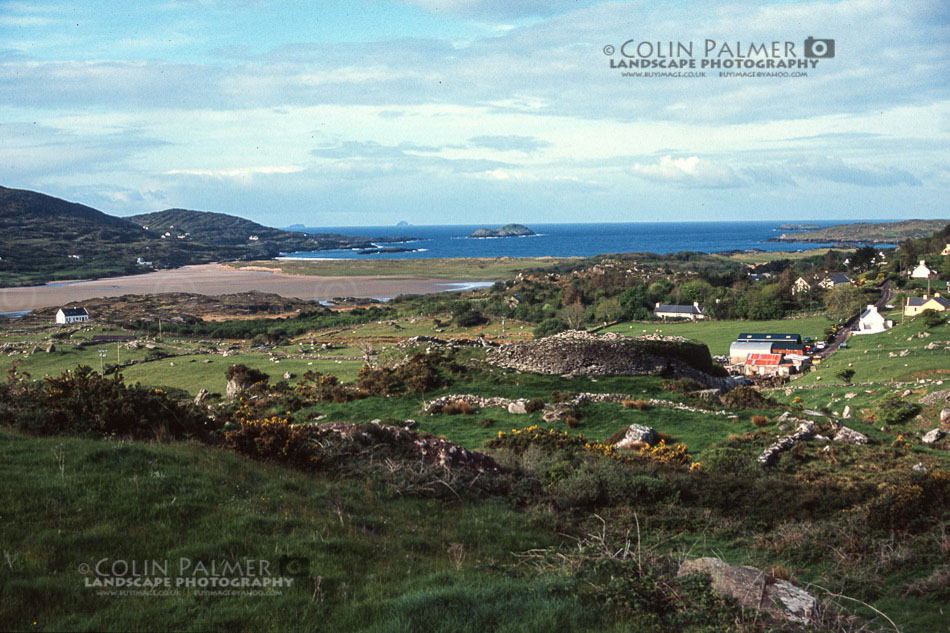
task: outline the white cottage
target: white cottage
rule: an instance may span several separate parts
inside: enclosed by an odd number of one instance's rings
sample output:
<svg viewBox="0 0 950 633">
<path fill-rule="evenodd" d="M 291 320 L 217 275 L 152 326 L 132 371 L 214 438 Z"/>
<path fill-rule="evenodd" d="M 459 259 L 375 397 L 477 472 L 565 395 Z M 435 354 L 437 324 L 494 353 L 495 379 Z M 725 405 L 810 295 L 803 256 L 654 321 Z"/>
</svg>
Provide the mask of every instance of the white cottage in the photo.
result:
<svg viewBox="0 0 950 633">
<path fill-rule="evenodd" d="M 936 273 L 929 268 L 926 264 L 924 260 L 920 260 L 918 266 L 910 273 L 910 277 L 916 279 L 926 279 Z"/>
<path fill-rule="evenodd" d="M 87 310 L 83 307 L 79 308 L 61 308 L 57 311 L 55 319 L 57 324 L 69 324 L 88 321 L 89 317 Z"/>
<path fill-rule="evenodd" d="M 853 334 L 874 334 L 883 332 L 893 326 L 894 322 L 885 318 L 877 310 L 876 306 L 872 305 L 868 305 L 866 310 L 860 316 Z"/>
</svg>

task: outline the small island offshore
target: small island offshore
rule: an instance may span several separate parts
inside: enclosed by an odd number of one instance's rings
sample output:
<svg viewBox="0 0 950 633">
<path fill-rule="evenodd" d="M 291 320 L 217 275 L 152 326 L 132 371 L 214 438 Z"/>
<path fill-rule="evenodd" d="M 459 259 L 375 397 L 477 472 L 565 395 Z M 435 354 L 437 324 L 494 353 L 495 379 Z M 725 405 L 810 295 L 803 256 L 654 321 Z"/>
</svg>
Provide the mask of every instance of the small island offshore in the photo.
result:
<svg viewBox="0 0 950 633">
<path fill-rule="evenodd" d="M 494 229 L 480 228 L 467 237 L 472 238 L 484 238 L 507 237 L 519 237 L 535 235 L 533 231 L 524 225 L 518 224 L 508 224 L 498 229 Z"/>
</svg>

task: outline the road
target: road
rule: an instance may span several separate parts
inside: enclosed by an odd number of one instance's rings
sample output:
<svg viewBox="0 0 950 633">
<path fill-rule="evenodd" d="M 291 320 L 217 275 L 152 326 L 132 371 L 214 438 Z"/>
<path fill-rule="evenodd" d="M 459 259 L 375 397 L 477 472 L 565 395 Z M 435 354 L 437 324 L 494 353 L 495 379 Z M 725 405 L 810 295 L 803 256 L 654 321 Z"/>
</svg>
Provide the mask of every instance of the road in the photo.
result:
<svg viewBox="0 0 950 633">
<path fill-rule="evenodd" d="M 815 356 L 823 361 L 840 348 L 840 345 L 848 340 L 852 332 L 852 328 L 860 316 L 860 313 L 851 318 L 839 331 L 835 338 L 821 353 Z M 881 312 L 895 294 L 892 288 L 892 281 L 888 280 L 880 287 L 881 296 L 874 305 Z"/>
</svg>

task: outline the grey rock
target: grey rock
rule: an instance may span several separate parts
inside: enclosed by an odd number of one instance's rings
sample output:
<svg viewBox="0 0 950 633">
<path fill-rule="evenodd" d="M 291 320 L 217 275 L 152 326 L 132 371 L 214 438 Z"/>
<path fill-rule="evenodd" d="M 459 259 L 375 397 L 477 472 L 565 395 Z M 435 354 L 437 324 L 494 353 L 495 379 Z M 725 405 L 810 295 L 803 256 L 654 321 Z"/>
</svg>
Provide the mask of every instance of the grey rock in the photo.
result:
<svg viewBox="0 0 950 633">
<path fill-rule="evenodd" d="M 914 472 L 921 473 L 928 473 L 928 468 L 921 462 L 919 462 L 913 466 L 912 469 Z"/>
<path fill-rule="evenodd" d="M 657 442 L 658 438 L 656 431 L 652 428 L 644 425 L 632 424 L 628 428 L 624 438 L 613 446 L 618 449 L 628 449 L 639 443 L 644 443 L 652 446 Z"/>
<path fill-rule="evenodd" d="M 841 417 L 844 419 L 849 419 L 851 416 L 851 409 L 849 405 L 846 405 L 842 413 Z"/>
<path fill-rule="evenodd" d="M 842 426 L 833 439 L 836 442 L 843 442 L 858 445 L 866 445 L 868 442 L 868 437 L 863 434 L 845 426 Z"/>
<path fill-rule="evenodd" d="M 209 396 L 209 391 L 203 388 L 199 390 L 199 391 L 194 400 L 194 405 L 201 405 Z"/>
<path fill-rule="evenodd" d="M 946 432 L 939 428 L 935 428 L 930 431 L 924 435 L 922 439 L 922 443 L 928 446 L 932 446 L 946 435 Z"/>
<path fill-rule="evenodd" d="M 950 408 L 943 408 L 940 413 L 940 423 L 950 422 Z"/>
<path fill-rule="evenodd" d="M 772 577 L 765 572 L 753 567 L 732 565 L 717 558 L 708 557 L 683 561 L 678 571 L 678 576 L 701 574 L 708 576 L 711 581 L 711 588 L 721 595 L 733 598 L 740 606 L 759 610 L 781 619 L 804 624 L 811 624 L 816 619 L 818 611 L 818 601 L 807 592 L 789 582 Z"/>
<path fill-rule="evenodd" d="M 52 353 L 56 351 L 56 347 L 54 343 L 50 341 L 46 348 L 46 352 L 48 353 Z"/>
</svg>

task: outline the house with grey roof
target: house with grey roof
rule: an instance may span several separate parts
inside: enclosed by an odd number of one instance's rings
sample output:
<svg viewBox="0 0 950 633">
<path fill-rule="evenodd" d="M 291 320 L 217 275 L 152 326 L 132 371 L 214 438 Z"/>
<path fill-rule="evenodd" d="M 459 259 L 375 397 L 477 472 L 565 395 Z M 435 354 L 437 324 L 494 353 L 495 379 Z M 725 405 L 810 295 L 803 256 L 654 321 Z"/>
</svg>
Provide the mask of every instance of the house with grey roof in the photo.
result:
<svg viewBox="0 0 950 633">
<path fill-rule="evenodd" d="M 678 319 L 701 320 L 707 318 L 705 310 L 696 301 L 691 305 L 685 305 L 663 304 L 657 302 L 655 306 L 654 315 L 658 318 L 664 319 L 671 318 Z"/>
</svg>

